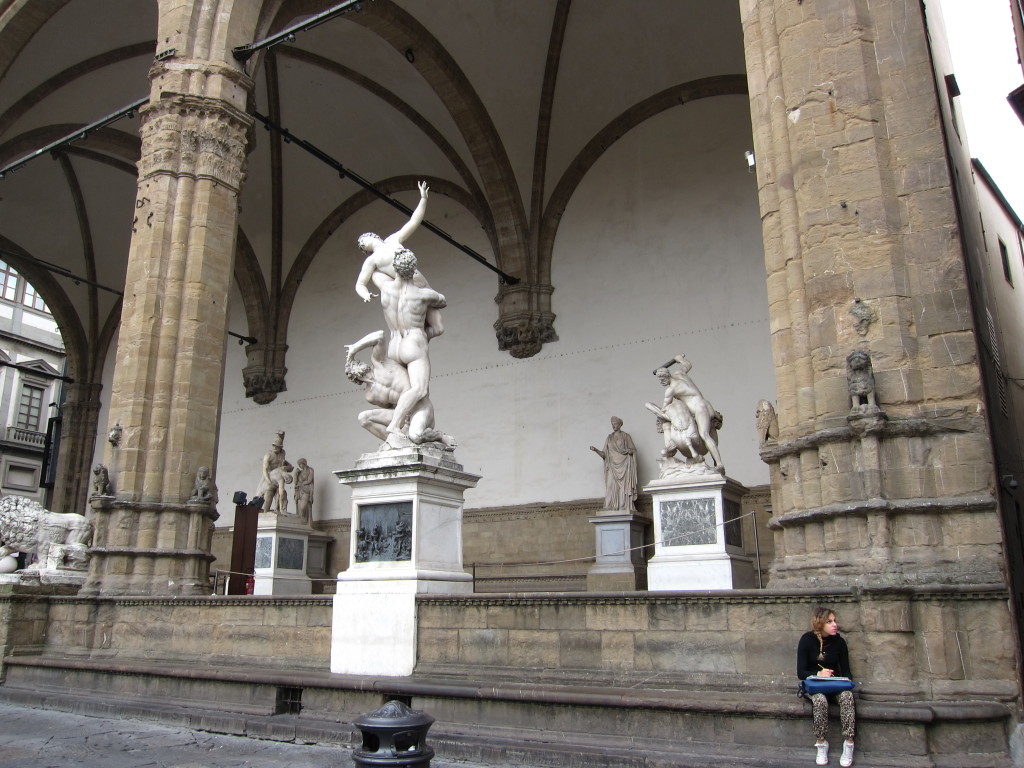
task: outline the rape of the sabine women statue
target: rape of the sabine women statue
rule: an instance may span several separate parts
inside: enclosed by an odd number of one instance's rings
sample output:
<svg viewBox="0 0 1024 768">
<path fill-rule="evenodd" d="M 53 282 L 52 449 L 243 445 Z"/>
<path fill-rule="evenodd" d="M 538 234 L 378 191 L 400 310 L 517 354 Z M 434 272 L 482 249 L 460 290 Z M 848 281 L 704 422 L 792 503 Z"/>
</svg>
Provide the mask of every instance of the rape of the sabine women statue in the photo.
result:
<svg viewBox="0 0 1024 768">
<path fill-rule="evenodd" d="M 662 452 L 661 477 L 708 472 L 724 475 L 724 468 L 719 450 L 717 433 L 723 423 L 722 416 L 702 394 L 689 376 L 692 364 L 684 355 L 679 355 L 654 372 L 665 389 L 664 401 L 660 407 L 649 402 L 644 405 L 657 416 L 657 429 L 662 433 L 665 447 Z M 709 453 L 715 465 L 708 468 L 704 458 Z M 680 367 L 671 369 L 676 363 Z"/>
<path fill-rule="evenodd" d="M 356 293 L 366 302 L 379 295 L 390 335 L 385 346 L 383 331 L 370 334 L 347 348 L 346 373 L 351 380 L 367 385 L 367 401 L 378 408 L 362 412 L 359 417 L 361 425 L 392 448 L 403 447 L 405 439 L 412 443 L 439 442 L 448 450 L 454 449 L 455 441 L 434 428 L 433 409 L 429 399 L 430 366 L 427 346 L 429 340 L 444 333 L 439 310 L 446 306 L 445 297 L 432 289 L 418 269 L 415 255 L 402 245 L 423 221 L 428 195 L 427 182 L 419 182 L 420 201 L 409 220 L 401 229 L 383 239 L 376 234 L 367 233 L 359 237 L 358 245 L 366 255 L 355 286 Z M 358 352 L 367 348 L 372 348 L 370 365 L 353 359 Z M 378 294 L 370 293 L 370 284 L 377 288 Z"/>
</svg>

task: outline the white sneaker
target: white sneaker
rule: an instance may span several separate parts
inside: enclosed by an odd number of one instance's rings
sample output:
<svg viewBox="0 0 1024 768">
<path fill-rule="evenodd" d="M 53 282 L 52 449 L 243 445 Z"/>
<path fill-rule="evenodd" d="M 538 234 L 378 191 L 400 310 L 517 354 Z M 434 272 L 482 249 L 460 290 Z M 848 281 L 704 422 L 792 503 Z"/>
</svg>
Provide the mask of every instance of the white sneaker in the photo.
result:
<svg viewBox="0 0 1024 768">
<path fill-rule="evenodd" d="M 854 742 L 849 741 L 845 741 L 842 754 L 840 760 L 840 765 L 844 768 L 849 768 L 853 762 Z"/>
<path fill-rule="evenodd" d="M 828 765 L 828 751 L 829 745 L 827 741 L 815 744 L 817 752 L 816 759 L 816 765 Z"/>
</svg>

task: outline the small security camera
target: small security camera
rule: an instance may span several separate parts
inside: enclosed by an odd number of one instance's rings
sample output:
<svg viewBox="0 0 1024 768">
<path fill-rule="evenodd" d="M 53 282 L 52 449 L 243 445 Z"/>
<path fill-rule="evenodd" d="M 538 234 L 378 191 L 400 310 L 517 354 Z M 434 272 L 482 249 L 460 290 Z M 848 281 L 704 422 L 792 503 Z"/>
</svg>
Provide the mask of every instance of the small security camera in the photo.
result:
<svg viewBox="0 0 1024 768">
<path fill-rule="evenodd" d="M 755 156 L 753 151 L 748 150 L 744 154 L 749 168 L 754 168 L 756 161 Z"/>
<path fill-rule="evenodd" d="M 1003 485 L 1010 490 L 1016 490 L 1018 487 L 1018 482 L 1013 475 L 1008 474 L 1002 476 L 1001 480 Z"/>
</svg>

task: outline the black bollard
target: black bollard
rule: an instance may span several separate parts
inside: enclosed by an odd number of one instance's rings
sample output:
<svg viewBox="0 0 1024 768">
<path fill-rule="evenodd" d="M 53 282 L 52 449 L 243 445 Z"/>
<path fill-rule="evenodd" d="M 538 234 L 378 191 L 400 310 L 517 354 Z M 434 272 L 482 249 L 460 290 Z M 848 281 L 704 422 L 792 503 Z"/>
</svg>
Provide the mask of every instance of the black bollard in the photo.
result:
<svg viewBox="0 0 1024 768">
<path fill-rule="evenodd" d="M 391 700 L 373 712 L 358 717 L 352 722 L 362 732 L 362 746 L 353 752 L 353 761 L 356 766 L 400 766 L 429 768 L 434 752 L 426 743 L 426 735 L 434 720 L 431 716 L 411 709 L 399 701 Z"/>
</svg>

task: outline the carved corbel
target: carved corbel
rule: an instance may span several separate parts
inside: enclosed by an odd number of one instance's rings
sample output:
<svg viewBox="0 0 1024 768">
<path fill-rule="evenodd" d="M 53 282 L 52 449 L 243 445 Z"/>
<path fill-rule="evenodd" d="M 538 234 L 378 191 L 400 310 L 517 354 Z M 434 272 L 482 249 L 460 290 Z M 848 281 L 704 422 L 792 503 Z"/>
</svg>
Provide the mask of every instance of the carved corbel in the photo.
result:
<svg viewBox="0 0 1024 768">
<path fill-rule="evenodd" d="M 496 300 L 499 306 L 499 318 L 494 324 L 499 350 L 508 351 L 514 358 L 525 358 L 535 356 L 545 343 L 559 340 L 553 325 L 555 316 L 550 309 L 551 286 L 521 283 L 514 286 L 502 285 Z"/>
<path fill-rule="evenodd" d="M 287 344 L 265 345 L 258 343 L 247 346 L 246 351 L 248 364 L 243 370 L 243 381 L 247 397 L 262 405 L 272 402 L 280 392 L 286 391 L 286 369 L 284 362 Z"/>
</svg>

